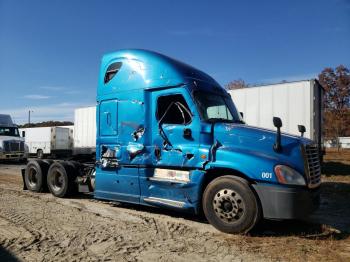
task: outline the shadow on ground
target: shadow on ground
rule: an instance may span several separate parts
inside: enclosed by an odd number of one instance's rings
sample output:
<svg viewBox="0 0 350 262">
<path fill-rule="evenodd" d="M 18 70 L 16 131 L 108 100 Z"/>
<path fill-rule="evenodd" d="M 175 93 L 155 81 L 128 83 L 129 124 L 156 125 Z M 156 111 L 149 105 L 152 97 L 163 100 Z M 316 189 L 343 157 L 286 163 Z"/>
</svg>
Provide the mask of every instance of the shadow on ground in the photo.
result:
<svg viewBox="0 0 350 262">
<path fill-rule="evenodd" d="M 0 245 L 0 261 L 12 262 L 16 262 L 20 261 L 20 260 L 16 258 L 13 254 Z"/>
<path fill-rule="evenodd" d="M 286 220 L 282 221 L 264 220 L 253 230 L 249 233 L 252 236 L 262 237 L 267 236 L 295 236 L 312 239 L 333 239 L 338 240 L 350 237 L 350 183 L 336 182 L 328 181 L 322 183 L 321 194 L 321 204 L 319 209 L 307 219 L 303 220 Z M 105 201 L 105 203 L 111 206 L 156 214 L 164 215 L 177 218 L 181 218 L 205 224 L 209 224 L 203 215 L 195 215 L 166 209 L 115 202 Z M 335 161 L 331 161 L 323 163 L 322 171 L 327 177 L 332 175 L 350 177 L 350 165 Z M 80 199 L 84 198 L 93 200 L 93 194 L 82 194 L 72 197 L 72 199 Z"/>
<path fill-rule="evenodd" d="M 350 184 L 338 182 L 323 182 L 321 186 L 321 200 L 320 207 L 312 214 L 304 220 L 267 221 L 263 221 L 256 229 L 252 231 L 252 235 L 257 236 L 286 236 L 291 235 L 314 239 L 331 239 L 338 240 L 345 239 L 350 237 Z"/>
<path fill-rule="evenodd" d="M 340 240 L 350 237 L 350 184 L 337 182 L 323 182 L 321 192 L 321 204 L 319 209 L 313 214 L 305 220 L 284 220 L 280 221 L 274 220 L 262 220 L 256 228 L 249 233 L 250 236 L 258 237 L 275 236 L 273 237 L 292 236 L 296 236 L 309 239 L 327 239 Z M 116 202 L 102 201 L 111 206 L 162 215 L 189 220 L 205 224 L 209 224 L 203 215 L 194 215 L 190 213 L 185 213 L 177 211 L 152 207 Z M 85 195 L 82 197 L 93 199 L 93 195 Z M 77 199 L 82 198 L 80 195 Z"/>
<path fill-rule="evenodd" d="M 0 160 L 0 164 L 14 166 L 22 165 L 25 166 L 26 164 L 26 162 L 25 161 L 11 160 Z"/>
<path fill-rule="evenodd" d="M 340 162 L 334 161 L 330 161 L 328 162 L 324 162 L 322 165 L 322 174 L 326 175 L 327 176 L 333 175 L 338 176 L 350 176 L 350 165 Z"/>
<path fill-rule="evenodd" d="M 328 225 L 317 223 L 317 221 L 288 220 L 282 221 L 267 220 L 263 220 L 258 226 L 249 233 L 250 236 L 259 237 L 264 237 L 268 236 L 273 237 L 278 237 L 295 236 L 303 238 L 310 239 L 318 240 L 325 239 L 340 240 L 347 239 L 350 235 L 348 232 L 342 232 Z"/>
</svg>

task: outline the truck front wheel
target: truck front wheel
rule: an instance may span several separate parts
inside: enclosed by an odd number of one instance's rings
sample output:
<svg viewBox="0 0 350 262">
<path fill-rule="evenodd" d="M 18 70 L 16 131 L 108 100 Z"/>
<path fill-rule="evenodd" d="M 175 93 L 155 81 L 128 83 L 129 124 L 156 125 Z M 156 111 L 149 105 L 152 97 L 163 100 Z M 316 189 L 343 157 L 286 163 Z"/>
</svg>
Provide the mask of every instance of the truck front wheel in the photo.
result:
<svg viewBox="0 0 350 262">
<path fill-rule="evenodd" d="M 242 179 L 231 176 L 223 176 L 213 180 L 213 181 L 209 183 L 204 192 L 202 201 L 203 209 L 205 215 L 207 219 L 214 227 L 223 232 L 228 233 L 247 233 L 256 225 L 260 217 L 260 209 L 256 197 L 246 182 Z"/>
</svg>

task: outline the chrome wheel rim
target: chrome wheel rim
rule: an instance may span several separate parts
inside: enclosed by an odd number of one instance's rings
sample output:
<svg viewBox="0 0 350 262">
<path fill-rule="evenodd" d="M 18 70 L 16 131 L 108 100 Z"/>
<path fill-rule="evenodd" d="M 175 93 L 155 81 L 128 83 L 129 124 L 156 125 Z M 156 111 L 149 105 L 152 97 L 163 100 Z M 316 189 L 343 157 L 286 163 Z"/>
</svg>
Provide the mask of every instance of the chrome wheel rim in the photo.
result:
<svg viewBox="0 0 350 262">
<path fill-rule="evenodd" d="M 35 187 L 37 183 L 38 179 L 37 173 L 36 169 L 32 167 L 31 169 L 30 167 L 28 178 L 29 185 L 32 187 Z"/>
<path fill-rule="evenodd" d="M 216 216 L 221 220 L 227 223 L 234 223 L 241 219 L 244 214 L 245 210 L 244 202 L 242 198 L 238 193 L 231 189 L 222 189 L 216 193 L 213 199 L 213 206 Z"/>
<path fill-rule="evenodd" d="M 64 179 L 64 175 L 59 171 L 55 169 L 52 175 L 51 182 L 52 188 L 54 191 L 58 191 L 62 189 L 65 183 Z"/>
</svg>

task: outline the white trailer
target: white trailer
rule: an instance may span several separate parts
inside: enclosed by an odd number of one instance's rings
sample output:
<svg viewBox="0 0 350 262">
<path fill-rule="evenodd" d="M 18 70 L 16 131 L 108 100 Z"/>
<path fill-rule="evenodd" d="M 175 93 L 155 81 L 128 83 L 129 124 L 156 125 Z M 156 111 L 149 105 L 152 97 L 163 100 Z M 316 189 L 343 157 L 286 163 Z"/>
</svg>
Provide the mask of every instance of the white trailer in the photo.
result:
<svg viewBox="0 0 350 262">
<path fill-rule="evenodd" d="M 327 148 L 336 148 L 339 144 L 340 148 L 349 149 L 350 149 L 350 137 L 338 137 L 338 141 L 335 139 L 324 141 L 324 146 Z"/>
<path fill-rule="evenodd" d="M 68 156 L 72 154 L 73 142 L 72 136 L 73 131 L 69 128 L 61 127 L 35 127 L 33 128 L 24 128 L 20 129 L 20 133 L 25 140 L 25 142 L 29 149 L 29 154 L 35 154 L 38 158 L 42 158 L 45 156 L 53 155 L 58 156 Z"/>
<path fill-rule="evenodd" d="M 274 130 L 272 119 L 275 116 L 280 117 L 283 123 L 282 132 L 289 133 L 295 135 L 300 135 L 298 129 L 298 125 L 303 125 L 307 128 L 304 136 L 313 140 L 321 147 L 322 143 L 323 117 L 323 89 L 316 79 L 309 80 L 251 87 L 242 89 L 230 90 L 229 92 L 238 110 L 243 113 L 244 120 L 247 124 Z"/>
<path fill-rule="evenodd" d="M 341 148 L 343 148 L 350 149 L 350 137 L 339 137 L 339 141 Z"/>
<path fill-rule="evenodd" d="M 74 123 L 74 146 L 73 155 L 94 155 L 96 151 L 96 107 L 91 107 L 79 108 L 75 110 Z"/>
</svg>

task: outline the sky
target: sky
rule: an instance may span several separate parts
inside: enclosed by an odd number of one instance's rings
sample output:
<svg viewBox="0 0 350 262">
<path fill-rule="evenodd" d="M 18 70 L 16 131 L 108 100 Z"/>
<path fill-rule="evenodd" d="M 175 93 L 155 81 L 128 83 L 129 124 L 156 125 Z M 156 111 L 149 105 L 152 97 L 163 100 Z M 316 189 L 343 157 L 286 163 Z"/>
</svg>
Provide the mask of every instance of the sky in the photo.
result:
<svg viewBox="0 0 350 262">
<path fill-rule="evenodd" d="M 37 122 L 49 120 L 70 121 L 74 119 L 74 108 L 95 105 L 97 80 L 101 58 L 103 54 L 126 48 L 137 48 L 153 50 L 175 58 L 206 72 L 223 85 L 234 79 L 242 79 L 249 84 L 274 83 L 284 81 L 293 81 L 314 78 L 326 67 L 335 67 L 342 64 L 350 68 L 350 0 L 298 0 L 236 1 L 228 0 L 214 1 L 204 0 L 200 1 L 134 0 L 125 1 L 91 0 L 30 0 L 0 0 L 0 113 L 7 113 L 12 115 L 16 123 L 20 124 L 28 122 L 28 111 L 31 110 L 31 122 Z"/>
</svg>

